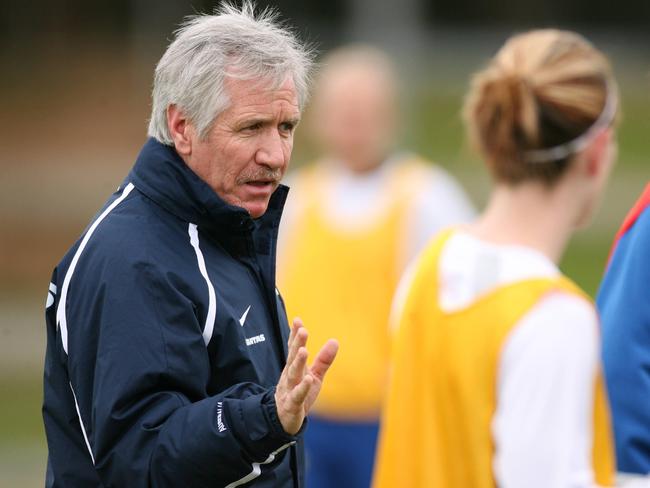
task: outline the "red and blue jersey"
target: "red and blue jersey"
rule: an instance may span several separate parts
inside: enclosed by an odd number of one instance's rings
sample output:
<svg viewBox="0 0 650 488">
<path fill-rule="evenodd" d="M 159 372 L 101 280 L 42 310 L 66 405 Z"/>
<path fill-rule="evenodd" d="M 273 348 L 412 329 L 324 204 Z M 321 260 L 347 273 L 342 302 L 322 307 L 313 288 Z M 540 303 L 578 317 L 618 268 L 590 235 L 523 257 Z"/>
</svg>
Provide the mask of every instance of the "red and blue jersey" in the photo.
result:
<svg viewBox="0 0 650 488">
<path fill-rule="evenodd" d="M 618 469 L 622 472 L 644 474 L 650 473 L 650 183 L 624 221 L 614 241 L 607 270 L 600 288 L 597 301 L 601 316 L 603 333 L 603 359 L 613 418 Z"/>
</svg>

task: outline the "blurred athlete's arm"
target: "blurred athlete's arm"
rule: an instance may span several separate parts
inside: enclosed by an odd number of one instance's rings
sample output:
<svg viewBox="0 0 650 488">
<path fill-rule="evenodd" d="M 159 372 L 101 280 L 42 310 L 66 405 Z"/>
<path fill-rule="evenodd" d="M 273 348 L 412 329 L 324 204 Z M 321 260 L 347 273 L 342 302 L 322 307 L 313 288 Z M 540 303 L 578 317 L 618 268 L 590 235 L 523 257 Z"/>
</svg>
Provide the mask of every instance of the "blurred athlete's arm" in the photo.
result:
<svg viewBox="0 0 650 488">
<path fill-rule="evenodd" d="M 613 254 L 599 292 L 597 301 L 602 323 L 603 359 L 616 439 L 617 468 L 619 472 L 642 474 L 650 473 L 650 295 L 648 288 L 650 281 L 650 207 L 646 207 L 629 229 L 622 235 Z M 645 481 L 650 487 L 650 479 Z"/>
<path fill-rule="evenodd" d="M 556 293 L 546 297 L 521 320 L 504 344 L 497 379 L 497 406 L 491 430 L 495 441 L 494 470 L 497 485 L 501 488 L 584 488 L 593 486 L 592 454 L 594 387 L 599 366 L 599 342 L 597 318 L 592 306 L 583 299 L 562 293 Z"/>
</svg>

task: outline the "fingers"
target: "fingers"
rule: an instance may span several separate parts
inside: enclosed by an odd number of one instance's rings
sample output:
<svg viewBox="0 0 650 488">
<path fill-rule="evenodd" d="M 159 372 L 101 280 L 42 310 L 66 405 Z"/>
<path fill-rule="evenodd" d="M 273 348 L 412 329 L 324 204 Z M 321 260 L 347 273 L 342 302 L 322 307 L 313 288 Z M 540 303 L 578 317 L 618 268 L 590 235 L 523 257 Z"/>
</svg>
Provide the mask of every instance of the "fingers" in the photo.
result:
<svg viewBox="0 0 650 488">
<path fill-rule="evenodd" d="M 307 372 L 307 361 L 308 353 L 305 346 L 307 339 L 307 331 L 300 325 L 295 325 L 290 343 L 289 357 L 276 387 L 275 398 L 278 416 L 285 431 L 293 435 L 298 432 L 302 425 L 306 412 L 306 401 L 310 397 L 312 388 L 315 382 L 315 378 Z"/>
<path fill-rule="evenodd" d="M 296 333 L 299 328 L 303 327 L 303 324 L 301 319 L 297 317 L 295 318 L 294 319 L 293 324 L 290 330 L 290 335 L 288 341 L 288 348 L 290 348 Z"/>
<path fill-rule="evenodd" d="M 317 379 L 322 381 L 329 368 L 334 361 L 339 347 L 338 342 L 330 338 L 317 354 L 311 367 L 311 372 L 315 377 Z"/>
<path fill-rule="evenodd" d="M 294 435 L 299 431 L 304 421 L 306 413 L 306 403 L 314 387 L 315 381 L 311 374 L 306 374 L 298 384 L 285 395 L 278 396 L 278 393 L 276 389 L 276 405 L 278 416 L 285 432 Z"/>
<path fill-rule="evenodd" d="M 305 416 L 318 396 L 324 377 L 335 359 L 339 346 L 336 340 L 331 339 L 323 346 L 317 355 L 311 368 L 307 368 L 308 353 L 306 348 L 308 333 L 300 319 L 295 318 L 293 324 L 288 341 L 288 351 L 287 360 L 276 388 L 275 397 L 279 417 L 285 431 L 294 435 L 300 429 Z"/>
<path fill-rule="evenodd" d="M 295 317 L 297 318 L 294 318 L 292 326 L 290 331 L 290 335 L 288 341 L 288 347 L 290 348 L 295 337 L 297 331 L 304 326 L 302 321 L 299 317 Z"/>
<path fill-rule="evenodd" d="M 304 412 L 304 404 L 306 400 L 311 388 L 313 384 L 313 377 L 308 374 L 303 377 L 301 382 L 293 389 L 290 395 L 290 399 L 293 404 L 296 408 L 301 410 L 301 413 Z"/>
<path fill-rule="evenodd" d="M 305 375 L 305 371 L 308 354 L 306 348 L 302 347 L 296 352 L 295 360 L 287 364 L 288 370 L 288 374 L 287 381 L 288 379 L 289 388 L 292 388 L 296 385 L 301 382 Z"/>
<path fill-rule="evenodd" d="M 286 364 L 291 365 L 295 359 L 297 353 L 301 347 L 305 347 L 307 342 L 308 334 L 307 330 L 302 326 L 302 323 L 296 326 L 296 322 L 294 322 L 294 329 L 292 330 L 293 338 L 290 343 L 289 348 L 287 360 Z"/>
</svg>

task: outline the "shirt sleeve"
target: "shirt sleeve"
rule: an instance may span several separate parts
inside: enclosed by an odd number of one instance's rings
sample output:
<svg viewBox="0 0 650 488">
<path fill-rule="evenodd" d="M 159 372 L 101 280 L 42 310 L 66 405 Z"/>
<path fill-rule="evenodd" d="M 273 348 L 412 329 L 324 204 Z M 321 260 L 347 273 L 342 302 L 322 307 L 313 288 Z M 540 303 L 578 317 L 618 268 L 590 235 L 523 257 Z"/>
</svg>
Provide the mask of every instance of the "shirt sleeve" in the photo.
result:
<svg viewBox="0 0 650 488">
<path fill-rule="evenodd" d="M 126 264 L 118 256 L 111 261 L 78 270 L 70 285 L 71 300 L 68 306 L 69 340 L 68 371 L 79 417 L 85 430 L 97 473 L 105 486 L 127 486 L 133 488 L 227 486 L 259 473 L 260 466 L 277 460 L 279 454 L 298 438 L 285 433 L 277 417 L 273 389 L 252 383 L 236 384 L 216 395 L 208 395 L 207 391 L 211 370 L 207 349 L 203 341 L 200 324 L 191 301 L 174 284 L 171 277 L 144 260 Z"/>
<path fill-rule="evenodd" d="M 421 176 L 423 181 L 419 181 L 416 189 L 417 193 L 413 199 L 410 212 L 406 224 L 406 240 L 403 259 L 403 264 L 407 264 L 423 249 L 433 236 L 443 229 L 450 226 L 470 222 L 475 216 L 475 210 L 468 196 L 456 180 L 440 167 L 427 168 Z"/>
<path fill-rule="evenodd" d="M 593 307 L 582 298 L 558 292 L 547 296 L 518 323 L 505 343 L 502 351 L 497 380 L 497 405 L 492 426 L 495 449 L 493 465 L 497 485 L 502 488 L 515 488 L 525 486 L 529 488 L 584 488 L 594 486 L 591 458 L 593 431 L 593 414 L 594 390 L 599 361 L 599 342 L 597 318 Z"/>
<path fill-rule="evenodd" d="M 602 323 L 603 345 L 603 361 L 611 407 L 616 446 L 617 469 L 621 472 L 643 474 L 650 473 L 650 282 L 650 208 L 647 208 L 627 233 L 622 236 L 614 253 L 600 288 L 597 301 Z"/>
</svg>

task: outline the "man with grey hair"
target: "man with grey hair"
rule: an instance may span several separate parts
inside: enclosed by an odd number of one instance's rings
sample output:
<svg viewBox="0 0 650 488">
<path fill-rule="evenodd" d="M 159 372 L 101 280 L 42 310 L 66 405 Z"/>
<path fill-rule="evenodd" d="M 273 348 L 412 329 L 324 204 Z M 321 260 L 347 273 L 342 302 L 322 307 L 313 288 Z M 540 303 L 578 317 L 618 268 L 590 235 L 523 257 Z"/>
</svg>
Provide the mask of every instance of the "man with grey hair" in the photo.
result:
<svg viewBox="0 0 650 488">
<path fill-rule="evenodd" d="M 156 68 L 149 138 L 127 178 L 55 269 L 46 306 L 48 343 L 45 363 L 43 412 L 49 450 L 46 487 L 295 487 L 303 485 L 302 433 L 304 422 L 339 347 L 334 340 L 327 341 L 307 367 L 307 331 L 296 318 L 290 331 L 281 296 L 275 287 L 275 254 L 277 231 L 287 189 L 279 184 L 290 159 L 294 133 L 306 96 L 311 56 L 268 10 L 256 16 L 250 3 L 240 9 L 225 5 L 214 15 L 192 17 L 181 27 Z"/>
</svg>

